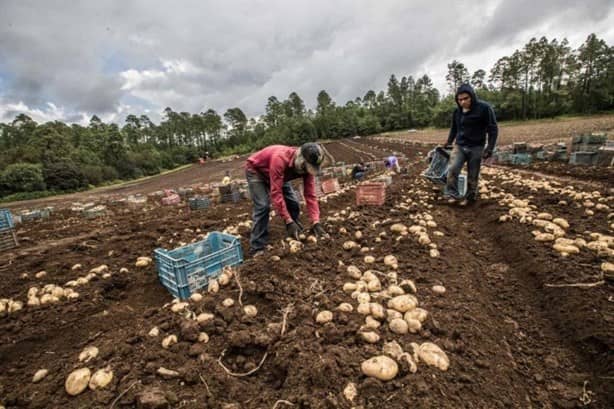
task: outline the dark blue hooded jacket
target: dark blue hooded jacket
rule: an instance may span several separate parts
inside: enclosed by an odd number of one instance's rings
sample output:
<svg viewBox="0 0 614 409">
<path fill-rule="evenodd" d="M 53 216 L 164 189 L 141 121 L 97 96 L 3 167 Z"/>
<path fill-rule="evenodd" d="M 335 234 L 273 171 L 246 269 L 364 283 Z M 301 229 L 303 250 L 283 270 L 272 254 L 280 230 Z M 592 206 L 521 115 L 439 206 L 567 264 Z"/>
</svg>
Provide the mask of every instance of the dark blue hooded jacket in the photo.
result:
<svg viewBox="0 0 614 409">
<path fill-rule="evenodd" d="M 486 133 L 488 133 L 488 150 L 492 151 L 495 146 L 498 134 L 498 127 L 494 111 L 488 103 L 478 100 L 474 90 L 469 84 L 462 84 L 457 91 L 455 97 L 458 106 L 453 113 L 452 123 L 447 143 L 450 146 L 456 139 L 456 144 L 469 147 L 478 146 L 484 146 L 486 141 Z M 468 112 L 464 112 L 457 99 L 460 93 L 468 93 L 471 97 L 471 107 Z"/>
</svg>

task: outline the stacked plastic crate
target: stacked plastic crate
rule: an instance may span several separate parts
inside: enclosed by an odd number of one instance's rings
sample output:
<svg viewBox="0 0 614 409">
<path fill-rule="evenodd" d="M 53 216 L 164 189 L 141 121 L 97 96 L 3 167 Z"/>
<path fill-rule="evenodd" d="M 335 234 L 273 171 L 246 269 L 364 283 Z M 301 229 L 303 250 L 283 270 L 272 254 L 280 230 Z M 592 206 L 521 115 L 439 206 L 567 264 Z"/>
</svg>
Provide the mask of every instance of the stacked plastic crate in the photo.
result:
<svg viewBox="0 0 614 409">
<path fill-rule="evenodd" d="M 12 216 L 11 212 L 7 209 L 0 209 L 0 251 L 8 250 L 17 246 L 18 244 L 16 236 L 14 230 L 14 225 Z"/>
</svg>

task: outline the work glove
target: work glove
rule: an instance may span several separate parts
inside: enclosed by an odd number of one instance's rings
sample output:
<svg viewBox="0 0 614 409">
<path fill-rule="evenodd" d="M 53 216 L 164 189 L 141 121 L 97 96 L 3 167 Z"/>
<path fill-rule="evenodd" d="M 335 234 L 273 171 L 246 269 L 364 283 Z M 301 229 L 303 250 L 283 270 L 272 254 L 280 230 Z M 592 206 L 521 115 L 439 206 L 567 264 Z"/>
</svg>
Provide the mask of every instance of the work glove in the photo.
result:
<svg viewBox="0 0 614 409">
<path fill-rule="evenodd" d="M 326 232 L 320 223 L 315 223 L 312 228 L 312 232 L 316 237 L 321 238 L 325 237 L 329 237 L 328 233 Z"/>
<path fill-rule="evenodd" d="M 287 224 L 286 223 L 287 236 L 293 239 L 298 240 L 299 240 L 299 235 L 301 231 L 300 227 L 295 222 L 291 222 Z"/>
<path fill-rule="evenodd" d="M 483 152 L 482 157 L 483 159 L 487 159 L 491 157 L 493 153 L 492 150 L 488 149 Z"/>
</svg>

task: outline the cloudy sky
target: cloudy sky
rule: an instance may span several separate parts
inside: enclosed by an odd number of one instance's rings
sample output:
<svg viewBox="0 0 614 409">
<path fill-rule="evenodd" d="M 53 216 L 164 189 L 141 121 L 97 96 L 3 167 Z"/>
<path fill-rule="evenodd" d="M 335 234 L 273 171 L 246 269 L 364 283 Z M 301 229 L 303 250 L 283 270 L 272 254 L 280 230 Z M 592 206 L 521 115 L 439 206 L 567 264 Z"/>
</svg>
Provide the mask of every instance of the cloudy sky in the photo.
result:
<svg viewBox="0 0 614 409">
<path fill-rule="evenodd" d="M 614 8 L 610 0 L 474 0 L 470 1 L 418 0 L 223 0 L 138 0 L 120 1 L 0 0 L 0 122 L 9 122 L 21 111 L 40 121 L 60 119 L 69 122 L 87 122 L 94 112 L 104 120 L 122 123 L 127 113 L 146 114 L 156 122 L 167 105 L 177 111 L 200 112 L 212 107 L 222 115 L 229 107 L 238 106 L 250 116 L 261 115 L 269 96 L 274 95 L 283 100 L 294 90 L 313 108 L 318 91 L 325 89 L 339 105 L 364 94 L 370 89 L 383 90 L 392 72 L 398 76 L 428 74 L 441 91 L 445 91 L 446 64 L 456 58 L 472 71 L 482 68 L 488 71 L 497 59 L 524 45 L 532 37 L 567 38 L 575 49 L 593 31 L 610 45 L 614 45 Z"/>
</svg>

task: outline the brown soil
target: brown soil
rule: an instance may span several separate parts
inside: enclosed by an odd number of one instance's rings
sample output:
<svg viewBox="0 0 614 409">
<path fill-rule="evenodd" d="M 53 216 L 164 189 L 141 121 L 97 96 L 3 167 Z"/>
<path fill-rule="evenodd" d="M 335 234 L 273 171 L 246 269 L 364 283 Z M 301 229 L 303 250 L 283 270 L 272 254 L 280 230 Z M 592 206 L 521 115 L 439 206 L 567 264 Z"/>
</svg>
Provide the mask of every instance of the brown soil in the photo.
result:
<svg viewBox="0 0 614 409">
<path fill-rule="evenodd" d="M 342 224 L 326 223 L 332 237 L 293 255 L 279 245 L 285 230 L 276 219 L 271 224 L 272 251 L 260 258 L 246 260 L 238 271 L 242 297 L 236 281 L 189 307 L 194 312 L 214 312 L 216 319 L 198 329 L 181 316 L 162 306 L 173 299 L 157 280 L 155 267 L 134 268 L 136 257 L 150 255 L 155 247 L 173 248 L 198 237 L 199 232 L 215 231 L 249 219 L 250 203 L 220 204 L 201 212 L 189 212 L 184 204 L 166 208 L 150 202 L 145 208 L 113 207 L 110 216 L 92 220 L 81 219 L 69 210 L 58 210 L 48 220 L 23 224 L 17 232 L 22 246 L 2 255 L 0 296 L 25 301 L 28 287 L 64 283 L 107 263 L 112 278 L 99 278 L 77 288 L 80 298 L 50 306 L 32 307 L 0 318 L 0 402 L 8 408 L 107 408 L 111 407 L 236 408 L 405 408 L 409 407 L 432 408 L 575 408 L 590 400 L 589 408 L 613 407 L 614 335 L 611 283 L 588 288 L 551 288 L 544 284 L 597 281 L 601 259 L 586 251 L 562 260 L 549 246 L 533 241 L 530 227 L 514 222 L 500 224 L 496 219 L 508 210 L 488 199 L 468 208 L 446 205 L 431 195 L 408 211 L 394 207 L 416 188 L 430 193 L 432 186 L 420 177 L 426 148 L 360 139 L 331 144 L 336 159 L 350 162 L 361 157 L 351 146 L 380 158 L 393 150 L 404 152 L 410 160 L 410 175 L 395 176 L 384 206 L 355 208 L 353 189 L 321 204 L 323 219 L 340 211 L 358 211 L 360 215 Z M 400 336 L 381 328 L 382 340 L 396 340 L 408 350 L 410 342 L 435 342 L 445 350 L 452 364 L 446 373 L 421 363 L 414 375 L 405 366 L 394 380 L 385 383 L 361 375 L 360 362 L 380 352 L 383 341 L 368 346 L 356 334 L 364 318 L 356 313 L 336 313 L 333 323 L 316 325 L 315 313 L 353 300 L 340 289 L 347 278 L 339 261 L 366 269 L 361 252 L 343 251 L 342 244 L 350 237 L 339 233 L 339 227 L 365 232 L 360 244 L 374 248 L 368 253 L 376 257 L 376 269 L 386 272 L 382 257 L 393 253 L 399 260 L 399 277 L 415 280 L 421 306 L 430 312 L 421 332 Z M 560 198 L 534 193 L 523 187 L 501 185 L 497 178 L 484 175 L 494 186 L 521 198 L 529 198 L 541 209 L 568 219 L 571 237 L 587 231 L 608 232 L 607 212 L 586 218 L 581 208 L 558 206 Z M 409 215 L 428 210 L 445 236 L 436 239 L 442 257 L 434 258 L 412 238 L 396 241 L 390 233 L 389 225 L 397 220 L 410 225 Z M 93 370 L 110 365 L 115 377 L 109 388 L 69 397 L 63 388 L 68 372 L 85 365 Z M 180 173 L 132 187 L 133 192 L 188 185 L 201 177 L 208 182 L 220 176 L 228 165 L 240 175 L 240 161 L 235 161 Z M 97 345 L 101 355 L 86 364 L 78 363 L 79 352 L 87 345 Z M 350 381 L 359 389 L 355 403 L 350 405 L 341 392 Z M 239 303 L 255 305 L 260 313 L 253 319 L 243 316 Z M 163 336 L 176 333 L 180 341 L 166 350 L 160 346 Z M 166 379 L 155 373 L 160 366 L 180 373 L 176 378 Z M 44 367 L 50 374 L 37 384 L 30 382 L 34 373 Z M 211 340 L 204 345 L 194 341 L 197 330 L 207 331 Z M 429 288 L 442 283 L 448 291 L 437 297 Z M 223 308 L 220 302 L 229 297 L 235 300 L 235 307 Z M 249 376 L 231 376 L 220 365 L 237 374 L 258 369 Z M 156 325 L 161 331 L 157 339 L 146 335 Z M 240 233 L 245 251 L 249 232 L 243 228 Z M 43 269 L 48 274 L 39 280 L 33 275 Z M 590 186 L 606 194 L 607 185 Z M 379 243 L 374 240 L 383 231 L 389 232 Z M 80 271 L 70 269 L 77 263 L 84 265 Z M 287 328 L 281 335 L 285 311 Z M 281 257 L 278 262 L 271 261 L 272 254 Z"/>
</svg>

